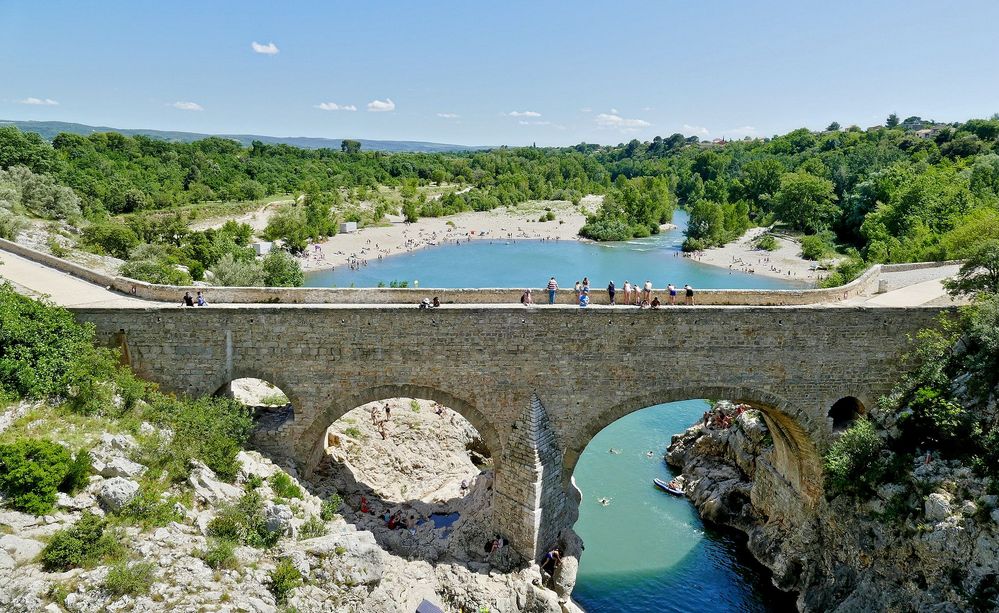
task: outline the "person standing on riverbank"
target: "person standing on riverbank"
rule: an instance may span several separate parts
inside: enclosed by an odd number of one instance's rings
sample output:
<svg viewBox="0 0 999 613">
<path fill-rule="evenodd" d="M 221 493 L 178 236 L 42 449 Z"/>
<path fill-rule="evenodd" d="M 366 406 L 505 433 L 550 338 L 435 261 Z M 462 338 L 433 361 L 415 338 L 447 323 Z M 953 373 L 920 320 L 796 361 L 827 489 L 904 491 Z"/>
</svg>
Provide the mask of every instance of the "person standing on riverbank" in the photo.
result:
<svg viewBox="0 0 999 613">
<path fill-rule="evenodd" d="M 630 281 L 626 280 L 623 286 L 624 304 L 628 306 L 631 302 L 631 286 Z"/>
<path fill-rule="evenodd" d="M 643 302 L 651 302 L 651 293 L 653 288 L 651 280 L 647 280 L 644 285 Z"/>
<path fill-rule="evenodd" d="M 616 288 L 612 279 L 608 285 L 607 290 L 609 302 L 609 305 L 613 306 L 616 304 L 615 300 Z"/>
<path fill-rule="evenodd" d="M 692 287 L 688 284 L 684 285 L 685 295 L 685 305 L 694 305 L 694 291 Z"/>
<path fill-rule="evenodd" d="M 552 276 L 547 286 L 548 293 L 549 297 L 549 304 L 551 305 L 555 304 L 555 299 L 558 286 L 555 276 Z"/>
<path fill-rule="evenodd" d="M 669 305 L 676 305 L 676 299 L 677 291 L 676 286 L 671 283 L 669 283 L 667 287 L 668 291 L 669 299 Z"/>
</svg>

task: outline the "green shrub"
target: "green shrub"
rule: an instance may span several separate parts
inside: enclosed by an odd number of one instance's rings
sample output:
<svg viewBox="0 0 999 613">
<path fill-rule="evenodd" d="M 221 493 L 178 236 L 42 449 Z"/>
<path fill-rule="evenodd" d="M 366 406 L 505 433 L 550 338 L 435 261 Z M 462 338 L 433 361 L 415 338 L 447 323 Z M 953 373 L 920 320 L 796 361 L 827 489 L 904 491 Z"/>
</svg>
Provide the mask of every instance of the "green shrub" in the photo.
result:
<svg viewBox="0 0 999 613">
<path fill-rule="evenodd" d="M 130 523 L 138 524 L 145 529 L 164 526 L 171 522 L 181 520 L 183 516 L 174 509 L 177 501 L 173 496 L 164 498 L 162 488 L 156 485 L 146 483 L 142 485 L 133 499 L 119 512 L 119 516 Z"/>
<path fill-rule="evenodd" d="M 278 604 L 284 604 L 295 589 L 302 584 L 302 576 L 300 572 L 292 563 L 289 559 L 285 558 L 279 561 L 275 569 L 270 572 L 270 583 L 269 588 Z"/>
<path fill-rule="evenodd" d="M 0 207 L 0 238 L 13 241 L 19 233 L 28 227 L 27 219 L 6 209 Z"/>
<path fill-rule="evenodd" d="M 341 497 L 338 493 L 334 492 L 322 502 L 320 516 L 323 521 L 331 521 L 338 513 L 342 505 L 343 501 Z"/>
<path fill-rule="evenodd" d="M 139 596 L 147 593 L 155 579 L 155 567 L 154 563 L 140 562 L 130 564 L 123 561 L 112 566 L 102 584 L 102 588 L 109 594 L 115 598 L 127 595 L 132 596 Z"/>
<path fill-rule="evenodd" d="M 234 399 L 219 397 L 204 397 L 196 399 L 178 398 L 156 395 L 141 416 L 152 422 L 172 430 L 174 435 L 169 443 L 160 442 L 161 446 L 149 460 L 151 469 L 168 470 L 174 479 L 185 479 L 189 471 L 190 460 L 196 459 L 201 461 L 215 472 L 220 478 L 230 481 L 234 480 L 238 470 L 236 455 L 247 440 L 253 427 L 251 410 Z"/>
<path fill-rule="evenodd" d="M 820 260 L 834 253 L 834 246 L 832 243 L 831 233 L 822 233 L 820 234 L 804 236 L 801 240 L 801 255 L 804 259 L 811 260 Z"/>
<path fill-rule="evenodd" d="M 778 249 L 779 245 L 776 239 L 772 234 L 767 233 L 760 236 L 755 242 L 755 248 L 770 251 L 774 251 Z"/>
<path fill-rule="evenodd" d="M 211 283 L 216 286 L 239 287 L 257 287 L 265 285 L 265 274 L 261 263 L 254 260 L 247 261 L 237 260 L 227 252 L 211 269 L 214 275 Z"/>
<path fill-rule="evenodd" d="M 246 491 L 251 491 L 256 489 L 263 485 L 263 479 L 258 475 L 254 474 L 250 474 L 247 478 L 245 485 Z"/>
<path fill-rule="evenodd" d="M 238 568 L 239 564 L 234 552 L 237 543 L 230 540 L 221 539 L 217 539 L 205 550 L 199 553 L 199 557 L 210 567 L 216 570 L 228 569 L 233 570 Z"/>
<path fill-rule="evenodd" d="M 867 491 L 876 484 L 883 473 L 884 467 L 880 459 L 880 453 L 884 446 L 876 431 L 875 426 L 868 419 L 861 417 L 854 422 L 833 444 L 825 456 L 824 461 L 827 494 L 834 496 L 840 494 L 859 494 Z"/>
<path fill-rule="evenodd" d="M 69 452 L 62 446 L 47 440 L 29 439 L 22 439 L 10 444 L 0 446 L 0 489 L 9 500 L 13 508 L 36 515 L 45 515 L 54 508 L 58 488 L 64 481 L 68 473 L 72 459 Z"/>
<path fill-rule="evenodd" d="M 300 526 L 298 537 L 300 540 L 304 540 L 324 536 L 328 533 L 328 529 L 324 521 L 312 516 Z"/>
<path fill-rule="evenodd" d="M 191 284 L 192 278 L 190 274 L 167 262 L 150 259 L 142 259 L 140 260 L 131 260 L 122 265 L 119 273 L 123 276 L 150 283 L 168 285 L 187 286 Z"/>
<path fill-rule="evenodd" d="M 109 530 L 105 519 L 85 511 L 76 524 L 58 531 L 53 535 L 43 550 L 41 556 L 42 565 L 45 570 L 51 572 L 61 571 L 77 567 L 90 567 L 99 563 L 121 558 L 126 551 L 120 536 L 116 531 Z"/>
<path fill-rule="evenodd" d="M 273 250 L 263 258 L 261 262 L 264 274 L 264 285 L 272 287 L 297 287 L 304 284 L 304 274 L 298 261 L 286 251 L 280 250 Z"/>
<path fill-rule="evenodd" d="M 82 239 L 85 244 L 103 253 L 122 259 L 127 259 L 131 250 L 140 244 L 140 240 L 133 230 L 126 225 L 114 222 L 101 222 L 92 224 L 83 230 Z"/>
<path fill-rule="evenodd" d="M 271 487 L 277 496 L 284 498 L 302 498 L 302 490 L 300 486 L 294 482 L 290 476 L 283 472 L 276 472 L 269 480 Z"/>
<path fill-rule="evenodd" d="M 931 448 L 941 453 L 955 457 L 971 454 L 977 451 L 975 443 L 978 439 L 977 425 L 972 414 L 937 390 L 927 387 L 923 387 L 916 390 L 913 397 L 908 404 L 909 411 L 899 416 L 898 423 L 901 433 L 899 442 L 903 449 Z"/>
<path fill-rule="evenodd" d="M 90 454 L 87 450 L 81 449 L 76 454 L 68 466 L 67 471 L 62 482 L 59 487 L 60 491 L 66 492 L 71 495 L 75 494 L 89 484 L 89 477 L 92 471 Z"/>
<path fill-rule="evenodd" d="M 280 537 L 277 533 L 267 530 L 263 509 L 263 502 L 261 496 L 255 490 L 247 493 L 236 503 L 222 507 L 216 517 L 209 522 L 207 531 L 209 536 L 222 540 L 226 540 L 259 548 L 268 548 L 276 544 Z"/>
</svg>

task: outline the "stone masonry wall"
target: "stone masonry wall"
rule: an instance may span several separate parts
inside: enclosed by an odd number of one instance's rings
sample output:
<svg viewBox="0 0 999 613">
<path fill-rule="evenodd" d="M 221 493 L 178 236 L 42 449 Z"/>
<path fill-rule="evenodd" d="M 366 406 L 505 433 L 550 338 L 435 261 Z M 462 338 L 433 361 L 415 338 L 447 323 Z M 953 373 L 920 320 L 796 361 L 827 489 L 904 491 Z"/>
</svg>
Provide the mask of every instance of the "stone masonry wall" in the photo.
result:
<svg viewBox="0 0 999 613">
<path fill-rule="evenodd" d="M 134 370 L 173 392 L 211 395 L 236 377 L 262 378 L 280 387 L 290 397 L 295 415 L 274 434 L 268 453 L 289 456 L 306 465 L 321 446 L 322 433 L 329 424 L 363 402 L 394 396 L 414 396 L 439 400 L 465 416 L 478 429 L 495 457 L 501 457 L 516 422 L 537 394 L 560 448 L 562 497 L 580 452 L 599 430 L 632 411 L 663 402 L 706 397 L 748 401 L 761 407 L 782 434 L 774 440 L 783 446 L 781 476 L 806 499 L 821 494 L 819 455 L 832 435 L 828 409 L 839 397 L 854 396 L 868 407 L 897 381 L 908 335 L 933 323 L 940 308 L 788 307 L 687 307 L 654 311 L 557 308 L 494 308 L 470 306 L 423 310 L 407 307 L 285 307 L 74 309 L 78 319 L 95 324 L 101 342 L 126 348 Z M 569 525 L 539 526 L 539 534 L 552 535 Z M 558 513 L 546 521 L 568 523 L 573 513 Z M 498 484 L 507 467 L 497 465 Z"/>
</svg>

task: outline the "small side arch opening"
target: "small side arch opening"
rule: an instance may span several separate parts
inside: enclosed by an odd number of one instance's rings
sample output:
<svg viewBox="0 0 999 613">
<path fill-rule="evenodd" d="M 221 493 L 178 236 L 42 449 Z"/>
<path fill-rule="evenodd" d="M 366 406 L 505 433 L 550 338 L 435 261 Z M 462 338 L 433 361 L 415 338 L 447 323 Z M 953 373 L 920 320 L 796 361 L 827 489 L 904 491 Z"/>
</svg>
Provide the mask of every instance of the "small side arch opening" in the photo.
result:
<svg viewBox="0 0 999 613">
<path fill-rule="evenodd" d="M 840 432 L 846 429 L 856 421 L 860 417 L 866 413 L 866 409 L 858 398 L 851 396 L 847 396 L 836 401 L 832 406 L 828 412 L 828 416 L 832 421 L 832 427 L 834 432 Z"/>
<path fill-rule="evenodd" d="M 273 383 L 263 379 L 248 377 L 244 377 L 231 380 L 216 391 L 215 396 L 227 396 L 235 399 L 252 410 L 255 426 L 255 433 L 276 432 L 284 424 L 294 418 L 294 404 L 285 391 Z"/>
</svg>

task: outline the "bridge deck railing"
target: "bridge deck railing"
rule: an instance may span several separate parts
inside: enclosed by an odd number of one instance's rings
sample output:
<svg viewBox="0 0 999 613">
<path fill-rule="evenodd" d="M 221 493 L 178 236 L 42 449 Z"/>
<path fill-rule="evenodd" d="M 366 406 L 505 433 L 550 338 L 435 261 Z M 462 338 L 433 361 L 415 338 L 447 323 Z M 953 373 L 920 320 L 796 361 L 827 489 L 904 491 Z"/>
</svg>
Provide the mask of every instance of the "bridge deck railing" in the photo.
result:
<svg viewBox="0 0 999 613">
<path fill-rule="evenodd" d="M 148 283 L 122 276 L 109 275 L 1 238 L 0 249 L 122 294 L 156 302 L 179 303 L 185 292 L 203 291 L 209 303 L 256 304 L 412 304 L 436 295 L 443 304 L 502 304 L 519 302 L 523 288 L 308 288 L 173 286 Z M 831 288 L 769 289 L 695 289 L 695 303 L 701 305 L 789 306 L 829 303 L 875 293 L 880 273 L 951 265 L 956 262 L 931 262 L 907 264 L 874 265 L 848 284 Z M 608 304 L 608 295 L 604 289 L 590 291 L 592 304 Z M 563 304 L 575 302 L 573 289 L 560 289 L 556 302 Z M 532 288 L 535 303 L 547 303 L 547 290 Z M 668 297 L 664 288 L 656 288 L 653 293 L 665 303 Z M 683 290 L 678 290 L 677 302 L 683 302 Z"/>
</svg>

